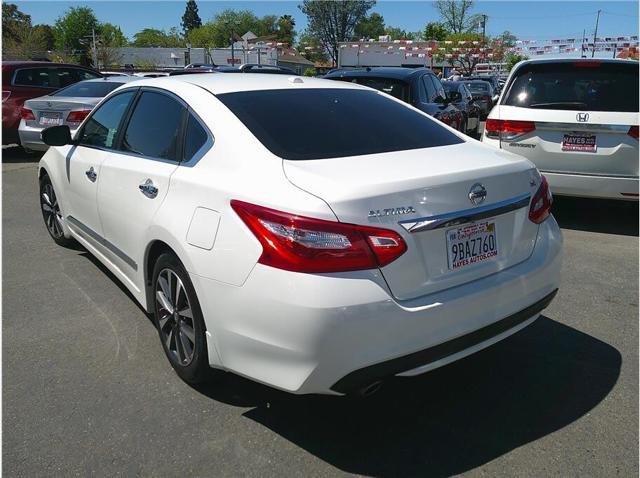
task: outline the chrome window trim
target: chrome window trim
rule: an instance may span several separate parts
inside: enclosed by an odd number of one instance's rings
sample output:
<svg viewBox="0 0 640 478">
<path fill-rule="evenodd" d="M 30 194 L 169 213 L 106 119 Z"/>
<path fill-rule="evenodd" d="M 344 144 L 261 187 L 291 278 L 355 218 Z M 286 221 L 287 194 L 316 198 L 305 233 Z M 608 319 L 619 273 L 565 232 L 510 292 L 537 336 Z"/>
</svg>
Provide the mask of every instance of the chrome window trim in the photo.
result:
<svg viewBox="0 0 640 478">
<path fill-rule="evenodd" d="M 137 271 L 137 263 L 121 250 L 102 236 L 72 216 L 66 216 L 66 222 L 74 228 L 86 238 L 103 247 L 119 258 L 128 265 L 135 271 Z"/>
<path fill-rule="evenodd" d="M 527 193 L 512 198 L 488 205 L 437 215 L 405 220 L 399 222 L 398 224 L 411 233 L 433 230 L 466 223 L 503 214 L 528 206 L 531 198 L 531 194 Z"/>
<path fill-rule="evenodd" d="M 631 125 L 613 124 L 604 124 L 582 123 L 575 122 L 570 123 L 536 121 L 535 120 L 536 129 L 558 131 L 566 132 L 577 131 L 582 133 L 586 131 L 593 132 L 617 132 L 626 134 L 628 131 Z"/>
</svg>

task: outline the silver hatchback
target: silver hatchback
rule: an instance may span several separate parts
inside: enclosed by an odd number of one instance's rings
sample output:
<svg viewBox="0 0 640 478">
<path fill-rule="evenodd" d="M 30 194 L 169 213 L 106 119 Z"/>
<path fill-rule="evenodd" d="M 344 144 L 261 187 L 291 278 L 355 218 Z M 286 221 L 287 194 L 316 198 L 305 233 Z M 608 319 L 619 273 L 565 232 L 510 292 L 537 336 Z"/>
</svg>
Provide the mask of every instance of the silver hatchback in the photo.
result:
<svg viewBox="0 0 640 478">
<path fill-rule="evenodd" d="M 18 131 L 21 145 L 27 150 L 47 151 L 48 147 L 41 139 L 40 133 L 45 128 L 55 125 L 69 125 L 72 135 L 93 108 L 109 93 L 124 84 L 141 78 L 135 77 L 117 76 L 81 81 L 48 95 L 26 101 L 21 109 L 21 119 Z"/>
</svg>

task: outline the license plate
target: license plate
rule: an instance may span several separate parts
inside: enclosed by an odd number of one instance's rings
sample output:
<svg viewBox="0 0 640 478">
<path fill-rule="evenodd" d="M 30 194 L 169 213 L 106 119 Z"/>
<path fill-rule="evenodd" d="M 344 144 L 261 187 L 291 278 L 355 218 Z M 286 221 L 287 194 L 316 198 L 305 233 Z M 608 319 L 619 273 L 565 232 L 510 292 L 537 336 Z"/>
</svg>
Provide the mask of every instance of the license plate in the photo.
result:
<svg viewBox="0 0 640 478">
<path fill-rule="evenodd" d="M 61 114 L 56 112 L 42 112 L 39 119 L 39 124 L 48 126 L 55 125 L 63 125 L 63 120 Z"/>
<path fill-rule="evenodd" d="M 597 148 L 596 143 L 596 135 L 580 134 L 565 134 L 563 138 L 562 145 L 562 151 L 569 151 L 596 152 Z"/>
<path fill-rule="evenodd" d="M 496 236 L 496 228 L 494 222 L 483 222 L 466 225 L 462 227 L 447 230 L 446 235 L 448 258 L 448 264 L 449 270 L 457 270 L 491 260 L 498 256 L 498 248 Z"/>
</svg>

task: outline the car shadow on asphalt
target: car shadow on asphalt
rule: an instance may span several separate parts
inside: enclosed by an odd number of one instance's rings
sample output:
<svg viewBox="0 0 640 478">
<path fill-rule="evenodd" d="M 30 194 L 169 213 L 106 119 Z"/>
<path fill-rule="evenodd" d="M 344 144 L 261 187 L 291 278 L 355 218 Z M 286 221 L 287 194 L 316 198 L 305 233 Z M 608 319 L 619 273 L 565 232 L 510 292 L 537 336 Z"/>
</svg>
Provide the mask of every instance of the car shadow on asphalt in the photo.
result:
<svg viewBox="0 0 640 478">
<path fill-rule="evenodd" d="M 10 163 L 14 164 L 25 163 L 38 163 L 44 152 L 33 152 L 29 153 L 20 147 L 16 145 L 12 146 L 3 146 L 2 151 L 2 163 Z"/>
<path fill-rule="evenodd" d="M 633 236 L 638 236 L 639 226 L 638 218 L 639 210 L 637 201 L 621 201 L 554 196 L 554 201 L 552 212 L 561 228 L 584 231 Z"/>
<path fill-rule="evenodd" d="M 251 407 L 243 415 L 259 423 L 315 456 L 345 472 L 374 476 L 449 476 L 471 470 L 519 447 L 569 425 L 598 405 L 612 390 L 620 373 L 621 355 L 615 348 L 597 339 L 542 315 L 534 324 L 506 340 L 470 357 L 415 378 L 394 378 L 376 394 L 364 400 L 324 396 L 293 396 L 230 374 L 197 389 L 214 400 L 241 407 Z"/>
</svg>

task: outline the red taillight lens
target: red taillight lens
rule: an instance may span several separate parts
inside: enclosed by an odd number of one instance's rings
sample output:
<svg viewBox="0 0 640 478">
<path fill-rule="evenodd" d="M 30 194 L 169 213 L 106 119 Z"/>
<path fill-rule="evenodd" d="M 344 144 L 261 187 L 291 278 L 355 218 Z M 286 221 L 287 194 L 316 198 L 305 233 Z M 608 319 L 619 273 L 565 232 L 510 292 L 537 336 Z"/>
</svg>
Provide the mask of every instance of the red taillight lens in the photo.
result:
<svg viewBox="0 0 640 478">
<path fill-rule="evenodd" d="M 529 213 L 529 219 L 534 223 L 539 224 L 549 217 L 551 208 L 553 201 L 552 195 L 548 185 L 547 178 L 541 175 L 541 183 L 539 188 L 531 202 Z"/>
<path fill-rule="evenodd" d="M 6 101 L 9 97 L 10 97 L 11 93 L 10 91 L 3 90 L 2 93 L 2 102 Z"/>
<path fill-rule="evenodd" d="M 631 126 L 627 134 L 633 138 L 637 140 L 639 139 L 639 126 L 637 125 L 633 125 L 635 126 Z"/>
<path fill-rule="evenodd" d="M 21 107 L 20 111 L 20 115 L 22 119 L 27 120 L 35 120 L 35 118 L 34 114 L 32 110 L 24 107 Z"/>
<path fill-rule="evenodd" d="M 494 119 L 487 119 L 485 125 L 485 129 L 488 137 L 496 139 L 500 139 L 507 140 L 512 139 L 522 134 L 528 133 L 535 130 L 535 123 L 531 121 L 505 120 Z"/>
<path fill-rule="evenodd" d="M 92 110 L 79 110 L 77 111 L 72 111 L 68 114 L 67 118 L 67 122 L 75 122 L 79 123 L 83 121 L 88 115 L 91 111 Z"/>
<path fill-rule="evenodd" d="M 260 242 L 263 248 L 259 263 L 281 269 L 298 272 L 315 273 L 338 272 L 371 269 L 385 266 L 401 256 L 407 249 L 406 244 L 399 234 L 392 230 L 342 223 L 299 216 L 232 199 L 231 206 Z"/>
</svg>

